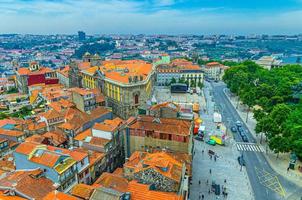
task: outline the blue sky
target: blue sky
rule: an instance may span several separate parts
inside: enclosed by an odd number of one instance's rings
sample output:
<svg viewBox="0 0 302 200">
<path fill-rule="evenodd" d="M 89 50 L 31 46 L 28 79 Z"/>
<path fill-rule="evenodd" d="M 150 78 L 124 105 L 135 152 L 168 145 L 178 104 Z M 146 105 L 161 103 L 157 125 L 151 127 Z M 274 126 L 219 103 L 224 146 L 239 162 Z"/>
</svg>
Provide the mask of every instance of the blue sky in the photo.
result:
<svg viewBox="0 0 302 200">
<path fill-rule="evenodd" d="M 0 33 L 32 33 L 43 34 L 66 33 L 75 33 L 79 30 L 83 30 L 90 34 L 130 33 L 135 34 L 143 33 L 152 34 L 256 34 L 260 33 L 271 34 L 291 34 L 302 33 L 302 0 L 0 0 Z"/>
</svg>

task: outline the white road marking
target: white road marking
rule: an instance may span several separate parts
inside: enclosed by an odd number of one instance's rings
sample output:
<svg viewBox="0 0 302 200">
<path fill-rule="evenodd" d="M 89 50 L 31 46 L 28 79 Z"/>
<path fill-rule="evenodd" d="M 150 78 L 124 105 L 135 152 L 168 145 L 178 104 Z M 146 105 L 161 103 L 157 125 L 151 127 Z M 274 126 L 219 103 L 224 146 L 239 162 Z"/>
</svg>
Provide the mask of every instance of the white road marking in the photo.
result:
<svg viewBox="0 0 302 200">
<path fill-rule="evenodd" d="M 237 143 L 236 146 L 238 151 L 247 151 L 260 152 L 264 152 L 264 149 L 260 146 L 254 143 Z"/>
</svg>

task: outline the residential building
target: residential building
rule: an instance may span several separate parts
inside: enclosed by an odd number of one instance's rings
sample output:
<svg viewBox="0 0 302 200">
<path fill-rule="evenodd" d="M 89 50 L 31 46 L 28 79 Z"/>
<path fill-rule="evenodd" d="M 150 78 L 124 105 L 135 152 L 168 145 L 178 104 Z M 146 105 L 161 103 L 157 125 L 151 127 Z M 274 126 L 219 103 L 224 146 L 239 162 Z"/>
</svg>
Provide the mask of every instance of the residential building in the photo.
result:
<svg viewBox="0 0 302 200">
<path fill-rule="evenodd" d="M 179 195 L 184 196 L 188 196 L 188 183 L 189 177 L 186 173 L 187 171 L 185 163 L 178 160 L 174 157 L 165 152 L 157 152 L 153 153 L 141 152 L 136 151 L 138 152 L 134 152 L 125 164 L 123 169 L 124 175 L 128 180 L 135 180 L 140 182 L 141 184 L 152 185 L 153 190 L 165 192 L 174 192 Z"/>
<path fill-rule="evenodd" d="M 73 159 L 70 155 L 64 153 L 63 150 L 57 149 L 49 148 L 50 146 L 43 145 L 35 143 L 26 142 L 19 145 L 14 152 L 15 164 L 17 170 L 22 170 L 35 169 L 39 168 L 44 171 L 46 177 L 51 180 L 59 186 L 58 190 L 65 192 L 69 191 L 77 182 L 77 161 Z"/>
<path fill-rule="evenodd" d="M 192 142 L 193 122 L 189 120 L 166 118 L 159 118 L 151 116 L 144 116 L 143 115 L 136 117 L 132 117 L 127 120 L 127 125 L 125 133 L 125 139 L 124 143 L 125 145 L 126 157 L 129 157 L 133 152 L 138 151 L 150 151 L 158 149 L 166 149 L 177 152 L 182 152 L 187 153 L 190 155 L 192 154 L 193 140 Z"/>
<path fill-rule="evenodd" d="M 28 87 L 33 85 L 40 84 L 49 85 L 58 83 L 58 79 L 56 77 L 56 72 L 53 70 L 48 68 L 42 67 L 37 63 L 36 62 L 32 62 L 31 64 L 30 62 L 29 68 L 20 68 L 16 71 L 16 75 L 17 85 L 19 92 L 26 94 L 29 92 Z"/>
<path fill-rule="evenodd" d="M 224 72 L 228 67 L 221 64 L 217 62 L 209 62 L 211 63 L 207 63 L 204 67 L 204 70 L 206 77 L 212 80 L 218 81 L 222 80 L 222 78 L 224 74 Z"/>
<path fill-rule="evenodd" d="M 60 69 L 56 71 L 56 74 L 60 84 L 64 85 L 67 88 L 71 87 L 70 86 L 69 77 L 68 75 L 70 67 L 68 66 L 66 66 L 62 69 Z"/>
<path fill-rule="evenodd" d="M 122 165 L 125 159 L 124 156 L 124 152 L 123 148 L 124 146 L 123 135 L 121 131 L 123 129 L 124 123 L 120 118 L 116 118 L 112 120 L 106 120 L 101 123 L 97 123 L 89 130 L 84 131 L 84 132 L 79 134 L 74 138 L 77 143 L 77 145 L 86 149 L 95 151 L 100 152 L 105 154 L 106 169 L 104 170 L 111 172 Z"/>
<path fill-rule="evenodd" d="M 16 130 L 10 130 L 0 129 L 0 138 L 5 139 L 19 143 L 23 142 L 25 141 L 26 135 L 24 132 Z"/>
<path fill-rule="evenodd" d="M 85 112 L 90 112 L 90 111 L 95 109 L 97 105 L 96 104 L 96 98 L 95 94 L 91 91 L 87 89 L 79 88 L 73 88 L 72 91 L 72 100 L 73 102 L 80 111 Z"/>
<path fill-rule="evenodd" d="M 157 78 L 156 76 L 157 82 L 157 84 L 161 86 L 168 85 L 172 82 L 173 78 L 176 82 L 181 82 L 186 83 L 190 85 L 194 82 L 196 86 L 200 83 L 203 83 L 203 72 L 199 65 L 194 64 L 190 61 L 188 61 L 184 59 L 174 59 L 176 60 L 172 60 L 169 64 L 165 64 L 157 65 L 156 68 Z"/>
<path fill-rule="evenodd" d="M 37 200 L 41 199 L 45 196 L 50 192 L 56 189 L 56 188 L 53 182 L 49 179 L 45 177 L 45 173 L 40 169 L 33 169 L 29 170 L 17 170 L 12 172 L 6 173 L 8 174 L 4 177 L 0 179 L 0 190 L 3 191 L 6 196 L 17 197 L 15 198 L 21 197 L 27 199 L 37 199 Z M 1 197 L 0 195 L 0 199 L 2 199 Z"/>
<path fill-rule="evenodd" d="M 262 56 L 260 59 L 256 60 L 256 64 L 257 64 L 261 66 L 266 69 L 270 70 L 274 68 L 277 68 L 282 66 L 282 60 L 278 60 L 276 57 L 272 56 Z"/>
</svg>

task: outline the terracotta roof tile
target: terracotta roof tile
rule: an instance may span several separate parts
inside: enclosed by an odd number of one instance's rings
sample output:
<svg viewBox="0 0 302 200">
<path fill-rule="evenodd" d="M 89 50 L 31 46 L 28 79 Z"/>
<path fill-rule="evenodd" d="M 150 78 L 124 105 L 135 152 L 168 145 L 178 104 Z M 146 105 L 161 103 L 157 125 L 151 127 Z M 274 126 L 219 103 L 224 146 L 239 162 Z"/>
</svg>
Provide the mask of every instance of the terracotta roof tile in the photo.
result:
<svg viewBox="0 0 302 200">
<path fill-rule="evenodd" d="M 74 196 L 81 198 L 85 200 L 88 200 L 92 194 L 94 190 L 94 187 L 89 185 L 83 184 L 78 184 L 74 186 L 71 191 L 71 194 Z"/>
<path fill-rule="evenodd" d="M 52 181 L 41 175 L 44 172 L 41 170 L 33 170 L 27 171 L 19 170 L 21 171 L 17 171 L 9 173 L 6 177 L 1 179 L 0 182 L 0 186 L 3 187 L 14 188 L 18 191 L 32 198 L 37 200 L 41 199 L 51 191 L 55 189 L 56 188 L 52 185 L 54 184 Z"/>
<path fill-rule="evenodd" d="M 16 137 L 21 136 L 23 136 L 25 133 L 21 131 L 13 130 L 0 129 L 0 135 L 4 135 Z"/>
<path fill-rule="evenodd" d="M 112 174 L 107 172 L 105 172 L 95 181 L 94 185 L 98 186 L 102 186 L 103 187 L 108 188 L 119 191 L 120 192 L 127 192 L 128 183 L 127 179 L 126 179 L 121 176 L 116 174 Z"/>
<path fill-rule="evenodd" d="M 192 133 L 190 132 L 191 128 L 191 122 L 187 120 L 178 119 L 166 118 L 159 118 L 159 122 L 156 122 L 156 118 L 151 116 L 138 116 L 135 121 L 129 122 L 132 124 L 129 124 L 129 128 L 134 129 L 152 130 L 155 131 L 167 133 L 178 135 L 183 135 L 188 136 Z"/>
<path fill-rule="evenodd" d="M 90 129 L 88 129 L 80 133 L 76 136 L 75 135 L 74 140 L 76 140 L 81 141 L 86 139 L 86 137 L 91 136 L 92 136 L 92 130 Z"/>
<path fill-rule="evenodd" d="M 136 181 L 130 181 L 128 185 L 128 191 L 131 192 L 131 200 L 155 200 L 153 199 L 160 200 L 181 200 L 185 199 L 183 197 L 171 192 L 172 193 L 158 191 L 150 190 L 149 187 L 150 187 L 149 185 L 141 184 Z"/>
<path fill-rule="evenodd" d="M 70 195 L 66 194 L 62 192 L 56 191 L 52 191 L 48 193 L 43 199 L 44 200 L 79 200 L 79 199 Z"/>
<path fill-rule="evenodd" d="M 25 143 L 21 143 L 16 149 L 15 152 L 20 153 L 26 155 L 30 154 L 38 145 L 37 143 L 27 142 L 23 142 Z"/>
</svg>

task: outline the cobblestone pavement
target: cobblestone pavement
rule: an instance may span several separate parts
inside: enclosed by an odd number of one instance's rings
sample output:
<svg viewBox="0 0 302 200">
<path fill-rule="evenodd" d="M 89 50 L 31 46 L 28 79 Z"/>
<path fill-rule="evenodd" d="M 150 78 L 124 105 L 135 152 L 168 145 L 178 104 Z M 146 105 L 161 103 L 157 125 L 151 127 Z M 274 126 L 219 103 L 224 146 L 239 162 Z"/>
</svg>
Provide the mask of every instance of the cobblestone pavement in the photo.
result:
<svg viewBox="0 0 302 200">
<path fill-rule="evenodd" d="M 195 153 L 193 159 L 193 173 L 192 184 L 190 190 L 190 199 L 194 200 L 198 200 L 201 195 L 203 194 L 206 200 L 218 199 L 245 200 L 253 200 L 254 198 L 248 177 L 245 168 L 241 168 L 238 163 L 237 158 L 240 154 L 237 149 L 235 141 L 230 137 L 225 146 L 211 146 L 201 141 L 194 140 L 194 149 Z M 202 96 L 199 102 L 206 102 L 207 105 L 201 104 L 201 108 L 206 108 L 207 112 L 201 112 L 200 115 L 204 122 L 203 123 L 206 127 L 206 131 L 210 132 L 215 131 L 216 127 L 215 123 L 213 121 L 213 115 L 215 104 L 211 96 L 211 92 L 208 87 L 206 87 Z M 224 185 L 228 194 L 228 198 L 224 198 L 222 195 L 218 196 L 212 193 L 208 194 L 212 181 L 221 186 Z M 216 162 L 208 156 L 208 150 L 212 150 L 219 156 Z M 223 182 L 226 178 L 226 183 Z M 211 168 L 211 175 L 209 172 Z"/>
<path fill-rule="evenodd" d="M 243 167 L 241 172 L 237 159 L 237 157 L 240 155 L 236 148 L 231 146 L 227 147 L 221 146 L 210 146 L 203 142 L 195 140 L 195 154 L 193 160 L 193 176 L 190 195 L 190 199 L 195 200 L 199 200 L 199 195 L 203 194 L 206 200 L 219 199 L 242 200 L 252 200 L 254 199 L 245 168 Z M 223 198 L 222 194 L 218 196 L 211 192 L 210 195 L 208 192 L 210 188 L 212 181 L 225 187 L 228 194 L 228 198 Z M 209 149 L 214 151 L 218 156 L 216 163 L 213 158 L 211 160 L 207 152 Z M 223 182 L 226 178 L 226 183 Z M 209 172 L 211 168 L 211 175 Z M 202 183 L 199 185 L 199 181 Z M 208 184 L 206 183 L 208 179 Z M 204 153 L 201 151 L 204 150 Z"/>
</svg>

